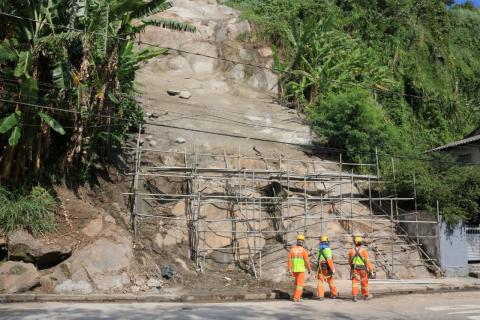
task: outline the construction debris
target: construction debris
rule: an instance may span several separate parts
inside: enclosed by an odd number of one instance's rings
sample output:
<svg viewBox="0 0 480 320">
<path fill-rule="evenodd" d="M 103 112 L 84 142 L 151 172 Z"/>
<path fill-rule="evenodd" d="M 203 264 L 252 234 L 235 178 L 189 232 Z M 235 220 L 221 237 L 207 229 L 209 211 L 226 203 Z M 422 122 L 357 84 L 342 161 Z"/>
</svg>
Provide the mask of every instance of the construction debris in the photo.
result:
<svg viewBox="0 0 480 320">
<path fill-rule="evenodd" d="M 151 278 L 147 281 L 146 285 L 147 287 L 154 288 L 161 288 L 163 285 L 163 281 L 160 280 L 155 278 Z"/>
<path fill-rule="evenodd" d="M 174 275 L 175 274 L 171 266 L 163 266 L 161 270 L 161 276 L 166 279 L 171 279 Z"/>
</svg>

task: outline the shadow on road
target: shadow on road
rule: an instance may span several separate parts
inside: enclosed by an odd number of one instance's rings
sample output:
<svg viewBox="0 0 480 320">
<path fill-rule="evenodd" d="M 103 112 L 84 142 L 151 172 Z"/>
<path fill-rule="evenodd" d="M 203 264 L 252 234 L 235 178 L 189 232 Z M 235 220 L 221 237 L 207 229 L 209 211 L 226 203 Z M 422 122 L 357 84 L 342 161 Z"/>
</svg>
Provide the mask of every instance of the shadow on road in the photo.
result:
<svg viewBox="0 0 480 320">
<path fill-rule="evenodd" d="M 285 301 L 285 305 L 279 306 L 279 308 L 266 308 L 257 304 L 240 305 L 236 306 L 226 305 L 225 306 L 204 304 L 200 305 L 193 304 L 186 306 L 177 305 L 167 306 L 160 304 L 90 304 L 86 305 L 76 304 L 68 306 L 54 306 L 49 308 L 45 308 L 41 305 L 37 308 L 34 306 L 22 310 L 6 305 L 0 307 L 0 319 L 17 320 L 47 320 L 54 319 L 91 320 L 97 319 L 108 320 L 128 319 L 133 320 L 168 319 L 227 319 L 231 320 L 250 319 L 272 319 L 279 320 L 296 319 L 298 320 L 319 318 L 320 314 L 312 307 L 300 304 L 291 304 Z M 335 318 L 349 320 L 353 320 L 352 318 L 341 313 L 337 313 Z"/>
</svg>

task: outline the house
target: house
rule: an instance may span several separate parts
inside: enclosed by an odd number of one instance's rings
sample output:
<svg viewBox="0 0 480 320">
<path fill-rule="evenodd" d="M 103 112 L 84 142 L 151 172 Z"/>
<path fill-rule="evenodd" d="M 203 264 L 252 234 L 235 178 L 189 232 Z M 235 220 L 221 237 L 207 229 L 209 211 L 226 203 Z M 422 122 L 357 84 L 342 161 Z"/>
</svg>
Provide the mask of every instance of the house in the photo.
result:
<svg viewBox="0 0 480 320">
<path fill-rule="evenodd" d="M 467 163 L 480 164 L 480 127 L 479 127 L 463 139 L 443 145 L 428 151 L 429 152 L 438 152 L 436 151 L 446 152 L 453 156 L 457 162 L 462 163 Z"/>
</svg>

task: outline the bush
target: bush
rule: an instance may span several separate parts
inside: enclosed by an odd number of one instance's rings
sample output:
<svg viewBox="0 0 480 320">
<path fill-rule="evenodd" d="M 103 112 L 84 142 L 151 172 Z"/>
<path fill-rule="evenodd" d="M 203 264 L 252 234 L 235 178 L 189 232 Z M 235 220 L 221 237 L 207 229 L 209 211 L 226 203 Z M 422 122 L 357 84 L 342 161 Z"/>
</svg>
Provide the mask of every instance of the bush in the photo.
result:
<svg viewBox="0 0 480 320">
<path fill-rule="evenodd" d="M 27 230 L 33 234 L 42 234 L 54 230 L 55 226 L 54 219 L 54 213 L 56 209 L 56 201 L 48 191 L 41 187 L 34 187 L 31 191 L 26 194 L 19 191 L 10 191 L 4 187 L 0 186 L 0 228 L 3 232 L 8 233 L 20 228 Z"/>
<path fill-rule="evenodd" d="M 480 171 L 477 166 L 467 167 L 444 165 L 454 160 L 424 153 L 432 148 L 461 138 L 479 125 L 480 50 L 480 9 L 453 5 L 447 8 L 444 2 L 435 0 L 415 1 L 370 1 L 356 0 L 340 1 L 318 0 L 227 0 L 245 13 L 244 17 L 255 23 L 254 35 L 274 45 L 275 68 L 284 73 L 279 82 L 281 99 L 306 112 L 315 132 L 325 139 L 330 147 L 346 149 L 345 157 L 354 161 L 371 162 L 376 146 L 380 155 L 381 175 L 392 181 L 391 157 L 395 157 L 395 184 L 386 185 L 385 193 L 412 196 L 412 176 L 416 177 L 418 209 L 435 212 L 438 199 L 444 220 L 454 222 L 462 219 L 470 223 L 480 223 Z"/>
<path fill-rule="evenodd" d="M 310 109 L 307 112 L 310 120 L 317 134 L 328 138 L 328 145 L 335 148 L 345 148 L 347 151 L 347 155 L 356 160 L 360 161 L 365 158 L 375 151 L 375 146 L 382 148 L 385 145 L 392 139 L 394 131 L 392 126 L 385 122 L 385 117 L 382 109 L 369 94 L 367 90 L 355 88 L 348 91 L 337 94 L 330 94 L 324 99 L 319 107 Z"/>
</svg>

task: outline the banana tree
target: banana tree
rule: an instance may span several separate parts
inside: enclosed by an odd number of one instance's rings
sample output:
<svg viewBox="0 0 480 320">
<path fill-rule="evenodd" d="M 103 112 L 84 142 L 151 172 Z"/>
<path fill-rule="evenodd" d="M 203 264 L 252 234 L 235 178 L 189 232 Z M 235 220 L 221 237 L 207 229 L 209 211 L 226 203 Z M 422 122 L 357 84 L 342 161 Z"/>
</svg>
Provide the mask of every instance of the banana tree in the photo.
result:
<svg viewBox="0 0 480 320">
<path fill-rule="evenodd" d="M 80 66 L 76 74 L 78 102 L 76 106 L 78 111 L 87 111 L 104 116 L 94 121 L 101 126 L 92 129 L 88 129 L 88 123 L 92 121 L 88 116 L 75 118 L 73 136 L 62 163 L 62 171 L 69 168 L 76 161 L 80 160 L 86 163 L 91 163 L 88 158 L 100 158 L 98 152 L 104 153 L 105 149 L 90 147 L 82 152 L 87 143 L 103 146 L 111 146 L 110 137 L 119 142 L 126 131 L 129 122 L 121 123 L 112 126 L 112 117 L 126 117 L 130 114 L 136 114 L 137 105 L 131 99 L 134 93 L 133 81 L 140 62 L 165 53 L 164 49 L 152 49 L 134 50 L 133 43 L 138 34 L 144 31 L 149 26 L 155 26 L 176 30 L 194 32 L 195 28 L 189 25 L 166 19 L 151 19 L 147 17 L 172 7 L 171 3 L 164 0 L 116 0 L 112 1 L 102 0 L 92 0 L 90 1 L 78 1 L 77 10 L 75 14 L 78 18 L 78 26 L 86 31 L 82 39 L 83 53 Z"/>
<path fill-rule="evenodd" d="M 7 89 L 5 95 L 19 103 L 3 106 L 7 110 L 12 110 L 11 114 L 0 120 L 0 134 L 10 134 L 6 148 L 5 156 L 1 159 L 2 169 L 0 175 L 0 180 L 18 182 L 23 179 L 27 167 L 32 163 L 35 175 L 39 172 L 43 148 L 43 142 L 51 127 L 60 134 L 65 133 L 59 123 L 48 114 L 31 107 L 26 107 L 21 102 L 37 103 L 44 102 L 43 98 L 49 95 L 53 97 L 52 92 L 44 87 L 39 91 L 39 83 L 41 79 L 48 77 L 55 73 L 55 69 L 50 69 L 50 65 L 44 62 L 48 59 L 54 59 L 59 45 L 64 43 L 65 39 L 73 39 L 75 34 L 62 32 L 57 33 L 54 29 L 52 23 L 58 13 L 52 1 L 44 2 L 22 1 L 13 8 L 6 2 L 0 3 L 0 8 L 4 11 L 9 9 L 28 19 L 11 19 L 2 23 L 10 33 L 4 35 L 3 41 L 0 47 L 4 54 L 0 54 L 0 64 L 5 65 L 1 72 L 1 76 L 7 79 L 15 79 L 8 84 L 16 86 Z"/>
<path fill-rule="evenodd" d="M 166 19 L 152 19 L 148 17 L 169 8 L 171 3 L 164 0 L 45 0 L 21 0 L 17 1 L 0 1 L 0 11 L 27 18 L 21 19 L 0 17 L 0 97 L 17 103 L 0 103 L 0 148 L 6 150 L 0 156 L 0 181 L 14 183 L 23 181 L 27 168 L 33 168 L 32 172 L 38 177 L 42 163 L 48 159 L 50 163 L 56 164 L 57 172 L 64 173 L 75 165 L 85 167 L 101 157 L 102 148 L 106 145 L 121 143 L 130 124 L 143 120 L 141 109 L 132 98 L 134 94 L 133 81 L 140 62 L 166 52 L 161 49 L 135 49 L 133 44 L 136 37 L 150 25 L 182 31 L 195 31 L 194 27 Z M 119 117 L 126 119 L 112 126 L 112 119 Z M 65 108 L 68 112 L 51 111 Z M 37 105 L 48 106 L 43 110 Z"/>
</svg>

